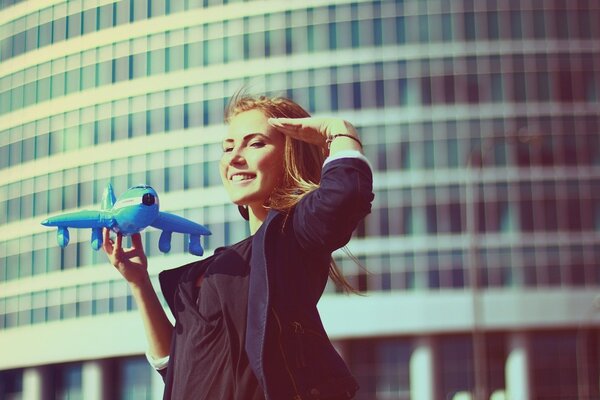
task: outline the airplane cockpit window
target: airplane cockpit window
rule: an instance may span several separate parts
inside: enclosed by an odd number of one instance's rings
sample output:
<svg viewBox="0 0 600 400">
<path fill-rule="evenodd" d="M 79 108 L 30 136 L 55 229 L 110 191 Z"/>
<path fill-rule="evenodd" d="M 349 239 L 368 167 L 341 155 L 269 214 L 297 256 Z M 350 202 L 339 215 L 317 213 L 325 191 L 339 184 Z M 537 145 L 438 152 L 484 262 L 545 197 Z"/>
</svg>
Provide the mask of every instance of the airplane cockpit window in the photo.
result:
<svg viewBox="0 0 600 400">
<path fill-rule="evenodd" d="M 153 194 L 149 193 L 145 193 L 142 197 L 142 203 L 147 206 L 150 206 L 155 204 L 155 197 Z"/>
</svg>

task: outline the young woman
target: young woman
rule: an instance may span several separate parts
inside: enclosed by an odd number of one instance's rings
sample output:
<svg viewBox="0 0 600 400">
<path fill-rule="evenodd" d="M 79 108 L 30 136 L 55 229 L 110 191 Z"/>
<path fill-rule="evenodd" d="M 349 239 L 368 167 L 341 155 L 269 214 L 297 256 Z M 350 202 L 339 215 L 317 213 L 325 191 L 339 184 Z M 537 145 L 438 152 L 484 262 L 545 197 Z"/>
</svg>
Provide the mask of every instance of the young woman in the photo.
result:
<svg viewBox="0 0 600 400">
<path fill-rule="evenodd" d="M 228 131 L 224 139 L 220 173 L 225 188 L 245 219 L 249 220 L 251 236 L 237 244 L 217 249 L 210 257 L 160 274 L 161 289 L 176 320 L 174 328 L 162 308 L 150 281 L 140 235 L 132 236 L 132 248 L 123 248 L 121 235 L 113 242 L 105 230 L 104 249 L 112 263 L 129 283 L 143 320 L 149 344 L 148 359 L 165 377 L 165 399 L 273 399 L 352 399 L 358 388 L 357 383 L 327 337 L 316 307 L 329 277 L 346 289 L 351 288 L 337 270 L 331 258 L 332 252 L 346 244 L 356 226 L 370 211 L 372 198 L 372 174 L 357 133 L 352 125 L 340 119 L 311 118 L 300 106 L 288 99 L 237 95 L 231 101 L 225 115 Z"/>
</svg>

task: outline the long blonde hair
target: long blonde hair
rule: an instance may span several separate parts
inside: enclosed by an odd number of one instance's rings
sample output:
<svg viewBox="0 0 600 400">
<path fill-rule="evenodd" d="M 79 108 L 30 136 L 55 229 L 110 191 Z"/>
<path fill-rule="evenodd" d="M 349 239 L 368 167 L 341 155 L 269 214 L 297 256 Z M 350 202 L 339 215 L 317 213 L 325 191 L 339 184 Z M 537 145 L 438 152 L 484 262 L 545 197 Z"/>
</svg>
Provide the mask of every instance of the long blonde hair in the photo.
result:
<svg viewBox="0 0 600 400">
<path fill-rule="evenodd" d="M 312 144 L 286 136 L 284 151 L 284 172 L 282 182 L 271 195 L 268 201 L 269 207 L 287 214 L 305 195 L 318 188 L 321 180 L 321 169 L 326 156 L 326 150 L 316 145 Z M 310 117 L 310 114 L 294 101 L 284 97 L 253 96 L 240 91 L 231 97 L 225 111 L 224 121 L 227 125 L 233 117 L 243 112 L 253 110 L 259 110 L 269 118 L 299 118 Z M 335 284 L 345 292 L 357 293 L 356 289 L 346 280 L 332 258 L 329 267 L 329 276 Z"/>
</svg>

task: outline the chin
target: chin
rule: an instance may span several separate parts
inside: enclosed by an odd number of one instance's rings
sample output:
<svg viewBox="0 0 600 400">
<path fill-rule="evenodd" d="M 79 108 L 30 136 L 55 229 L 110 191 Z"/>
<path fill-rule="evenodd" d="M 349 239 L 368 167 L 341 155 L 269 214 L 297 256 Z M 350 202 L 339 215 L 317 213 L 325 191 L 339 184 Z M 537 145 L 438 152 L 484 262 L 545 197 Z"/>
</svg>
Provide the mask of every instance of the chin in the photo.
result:
<svg viewBox="0 0 600 400">
<path fill-rule="evenodd" d="M 248 206 L 252 204 L 257 202 L 256 199 L 250 198 L 252 197 L 242 196 L 230 196 L 231 199 L 234 204 L 240 206 Z"/>
</svg>

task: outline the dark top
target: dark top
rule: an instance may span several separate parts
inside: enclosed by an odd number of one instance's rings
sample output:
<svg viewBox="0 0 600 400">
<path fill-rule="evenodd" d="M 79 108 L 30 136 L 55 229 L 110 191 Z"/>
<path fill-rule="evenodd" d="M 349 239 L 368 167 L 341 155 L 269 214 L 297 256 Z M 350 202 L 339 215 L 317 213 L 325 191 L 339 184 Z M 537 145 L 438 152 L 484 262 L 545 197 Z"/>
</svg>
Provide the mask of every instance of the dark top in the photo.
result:
<svg viewBox="0 0 600 400">
<path fill-rule="evenodd" d="M 247 309 L 244 347 L 251 367 L 268 400 L 308 400 L 351 399 L 358 388 L 358 384 L 327 336 L 317 309 L 317 303 L 327 283 L 329 261 L 332 251 L 346 244 L 361 219 L 370 212 L 373 197 L 371 171 L 367 163 L 358 158 L 344 158 L 329 161 L 323 168 L 320 187 L 307 195 L 288 213 L 270 210 L 266 219 L 252 239 L 252 247 L 247 296 Z M 162 272 L 159 276 L 161 288 L 169 307 L 176 316 L 182 307 L 177 295 L 190 268 L 208 269 L 214 260 L 210 258 Z M 199 372 L 187 370 L 193 367 L 178 368 L 179 357 L 185 357 L 195 349 L 171 351 L 169 366 L 159 372 L 164 376 L 166 399 L 173 391 L 174 382 L 184 382 L 180 376 Z"/>
<path fill-rule="evenodd" d="M 264 400 L 264 395 L 253 372 L 250 368 L 244 345 L 246 326 L 249 263 L 252 247 L 251 237 L 229 247 L 218 249 L 207 267 L 200 263 L 192 265 L 182 277 L 176 296 L 177 312 L 177 323 L 172 351 L 176 354 L 174 380 L 169 394 L 165 393 L 165 398 L 188 400 L 188 399 L 233 400 Z M 197 287 L 196 282 L 204 272 L 201 285 Z"/>
</svg>

